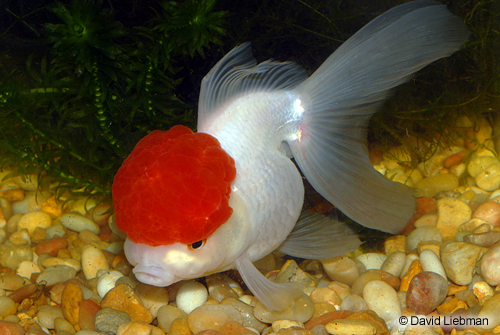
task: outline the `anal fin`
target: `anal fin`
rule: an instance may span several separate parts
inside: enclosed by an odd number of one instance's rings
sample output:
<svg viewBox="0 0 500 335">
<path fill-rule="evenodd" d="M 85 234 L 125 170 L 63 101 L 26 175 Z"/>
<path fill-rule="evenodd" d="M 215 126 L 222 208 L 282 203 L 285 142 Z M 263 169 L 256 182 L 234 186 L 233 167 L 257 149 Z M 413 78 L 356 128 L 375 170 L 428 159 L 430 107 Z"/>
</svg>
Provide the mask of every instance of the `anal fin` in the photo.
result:
<svg viewBox="0 0 500 335">
<path fill-rule="evenodd" d="M 236 267 L 245 283 L 258 300 L 268 308 L 274 310 L 282 310 L 293 303 L 294 299 L 300 296 L 302 292 L 299 285 L 291 283 L 276 283 L 269 280 L 254 266 L 246 254 L 242 254 L 235 262 Z"/>
</svg>

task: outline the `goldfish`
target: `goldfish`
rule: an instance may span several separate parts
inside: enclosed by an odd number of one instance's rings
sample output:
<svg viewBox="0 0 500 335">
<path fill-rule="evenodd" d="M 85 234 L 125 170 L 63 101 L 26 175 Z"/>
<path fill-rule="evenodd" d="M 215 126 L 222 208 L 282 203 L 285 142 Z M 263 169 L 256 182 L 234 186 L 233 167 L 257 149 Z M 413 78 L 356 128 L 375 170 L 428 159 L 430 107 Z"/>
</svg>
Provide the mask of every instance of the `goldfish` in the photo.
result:
<svg viewBox="0 0 500 335">
<path fill-rule="evenodd" d="M 437 1 L 416 1 L 397 6 L 375 18 L 344 43 L 309 77 L 304 69 L 295 63 L 270 60 L 257 64 L 247 43 L 237 46 L 224 56 L 202 80 L 199 102 L 197 133 L 179 124 L 166 131 L 154 130 L 139 142 L 115 175 L 112 191 L 116 225 L 128 235 L 123 248 L 137 279 L 146 284 L 164 286 L 236 268 L 248 288 L 260 302 L 270 309 L 281 310 L 301 293 L 296 285 L 271 282 L 254 266 L 254 262 L 277 250 L 295 257 L 321 259 L 346 253 L 357 249 L 361 241 L 346 225 L 335 218 L 303 211 L 304 185 L 300 170 L 315 190 L 352 220 L 367 227 L 395 234 L 403 229 L 415 211 L 416 199 L 408 187 L 385 178 L 371 166 L 366 145 L 366 128 L 370 117 L 377 112 L 396 86 L 408 81 L 411 75 L 432 62 L 455 53 L 467 40 L 469 33 L 464 23 Z"/>
</svg>

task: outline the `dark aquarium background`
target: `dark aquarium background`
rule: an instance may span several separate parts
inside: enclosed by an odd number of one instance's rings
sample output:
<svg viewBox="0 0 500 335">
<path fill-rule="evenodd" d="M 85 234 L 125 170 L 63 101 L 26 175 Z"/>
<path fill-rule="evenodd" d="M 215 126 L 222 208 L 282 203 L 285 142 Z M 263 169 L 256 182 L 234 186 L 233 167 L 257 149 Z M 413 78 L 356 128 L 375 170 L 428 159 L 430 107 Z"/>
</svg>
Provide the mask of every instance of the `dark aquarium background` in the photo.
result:
<svg viewBox="0 0 500 335">
<path fill-rule="evenodd" d="M 0 160 L 1 166 L 14 168 L 17 174 L 38 174 L 40 185 L 53 187 L 58 196 L 92 194 L 103 201 L 109 201 L 112 177 L 139 139 L 154 129 L 167 129 L 176 124 L 183 124 L 195 130 L 197 103 L 201 79 L 223 55 L 240 43 L 251 41 L 258 62 L 270 59 L 295 61 L 312 73 L 338 46 L 374 17 L 405 1 L 249 0 L 189 0 L 185 1 L 115 0 L 94 1 L 0 0 Z M 409 82 L 397 88 L 394 95 L 371 120 L 367 145 L 384 147 L 403 144 L 411 148 L 414 165 L 428 158 L 436 147 L 449 145 L 451 139 L 462 134 L 456 130 L 457 118 L 466 115 L 474 122 L 484 116 L 500 133 L 500 61 L 500 1 L 455 0 L 446 2 L 450 11 L 464 20 L 472 35 L 460 52 L 432 64 L 413 76 Z M 432 145 L 421 151 L 418 141 L 429 141 Z"/>
</svg>

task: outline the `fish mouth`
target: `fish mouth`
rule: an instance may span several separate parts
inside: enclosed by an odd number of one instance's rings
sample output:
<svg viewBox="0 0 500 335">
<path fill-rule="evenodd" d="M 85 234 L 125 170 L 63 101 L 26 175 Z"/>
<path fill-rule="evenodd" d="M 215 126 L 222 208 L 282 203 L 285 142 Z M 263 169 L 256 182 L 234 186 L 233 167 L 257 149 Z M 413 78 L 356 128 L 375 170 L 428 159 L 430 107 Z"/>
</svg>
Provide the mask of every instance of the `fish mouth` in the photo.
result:
<svg viewBox="0 0 500 335">
<path fill-rule="evenodd" d="M 151 265 L 137 265 L 133 270 L 137 280 L 143 283 L 155 286 L 162 287 L 168 286 L 182 279 L 166 271 L 162 268 L 157 266 Z"/>
</svg>

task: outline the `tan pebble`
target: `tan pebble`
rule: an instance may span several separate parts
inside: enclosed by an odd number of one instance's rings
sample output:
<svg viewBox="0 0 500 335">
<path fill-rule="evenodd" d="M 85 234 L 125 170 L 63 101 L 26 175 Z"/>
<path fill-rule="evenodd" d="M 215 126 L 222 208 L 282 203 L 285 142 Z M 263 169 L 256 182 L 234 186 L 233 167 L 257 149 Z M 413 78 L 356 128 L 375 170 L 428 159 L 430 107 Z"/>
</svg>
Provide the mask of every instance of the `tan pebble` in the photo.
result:
<svg viewBox="0 0 500 335">
<path fill-rule="evenodd" d="M 64 317 L 68 321 L 73 325 L 77 325 L 79 321 L 79 306 L 83 299 L 83 293 L 79 285 L 72 282 L 69 282 L 64 289 L 61 298 L 61 305 Z"/>
<path fill-rule="evenodd" d="M 39 243 L 46 238 L 47 232 L 48 231 L 44 228 L 37 227 L 34 231 L 30 238 L 32 243 Z"/>
<path fill-rule="evenodd" d="M 333 290 L 338 294 L 341 299 L 344 299 L 346 296 L 351 294 L 351 287 L 343 283 L 337 281 L 333 281 L 328 284 L 328 288 L 332 289 Z"/>
<path fill-rule="evenodd" d="M 414 226 L 417 228 L 423 226 L 429 225 L 430 226 L 435 226 L 438 218 L 437 214 L 431 213 L 429 214 L 425 214 L 423 215 L 415 221 Z"/>
<path fill-rule="evenodd" d="M 287 260 L 276 277 L 275 282 L 280 283 L 291 283 L 289 282 L 298 283 L 302 287 L 308 287 L 316 285 L 316 280 L 314 277 L 300 269 L 297 264 L 294 260 Z"/>
<path fill-rule="evenodd" d="M 42 205 L 42 210 L 50 215 L 52 219 L 54 219 L 58 218 L 62 215 L 63 211 L 64 202 L 59 200 L 57 200 L 54 196 L 52 197 L 47 199 Z"/>
<path fill-rule="evenodd" d="M 379 316 L 386 321 L 388 321 L 400 316 L 402 312 L 401 306 L 397 292 L 388 284 L 382 281 L 375 280 L 366 284 L 363 290 L 363 297 L 367 304 L 369 309 L 374 311 Z"/>
<path fill-rule="evenodd" d="M 490 299 L 484 303 L 482 308 L 477 316 L 479 318 L 488 318 L 488 325 L 484 324 L 481 328 L 486 329 L 491 329 L 496 327 L 500 325 L 500 294 L 497 293 Z"/>
<path fill-rule="evenodd" d="M 267 308 L 260 302 L 258 302 L 254 309 L 254 314 L 257 319 L 262 322 L 268 323 L 272 323 L 273 321 L 280 320 L 284 319 L 293 320 L 304 322 L 308 321 L 312 316 L 314 312 L 314 304 L 308 296 L 304 294 L 302 294 L 292 302 L 289 306 L 285 308 L 281 311 L 271 310 Z"/>
<path fill-rule="evenodd" d="M 467 285 L 471 282 L 476 262 L 482 252 L 482 248 L 476 245 L 464 242 L 450 242 L 442 245 L 440 253 L 441 262 L 449 279 L 459 285 Z"/>
<path fill-rule="evenodd" d="M 499 163 L 498 159 L 495 158 L 491 156 L 481 156 L 475 155 L 474 154 L 467 165 L 467 169 L 468 173 L 472 178 L 476 178 L 479 173 L 480 173 L 491 165 Z"/>
<path fill-rule="evenodd" d="M 360 276 L 360 271 L 354 260 L 346 256 L 340 256 L 321 260 L 324 269 L 327 274 L 332 280 L 341 282 L 350 285 Z"/>
<path fill-rule="evenodd" d="M 14 315 L 17 311 L 17 306 L 16 304 L 11 298 L 3 296 L 4 297 L 0 297 L 0 315 L 3 319 L 9 315 Z"/>
<path fill-rule="evenodd" d="M 384 244 L 385 254 L 388 256 L 392 253 L 396 251 L 400 251 L 405 252 L 406 250 L 406 236 L 402 235 L 394 235 L 396 236 L 391 236 L 386 239 Z"/>
<path fill-rule="evenodd" d="M 488 231 L 490 232 L 480 233 L 468 234 L 463 237 L 463 241 L 469 243 L 475 244 L 482 247 L 488 248 L 499 241 L 500 241 L 500 231 Z"/>
<path fill-rule="evenodd" d="M 477 186 L 486 191 L 494 191 L 500 187 L 500 163 L 496 163 L 491 165 L 487 168 L 478 174 L 475 179 Z"/>
<path fill-rule="evenodd" d="M 153 318 L 157 318 L 158 311 L 161 307 L 169 303 L 169 295 L 168 290 L 164 287 L 157 287 L 141 283 L 138 283 L 135 289 L 136 293 L 137 293 L 146 309 L 151 312 Z"/>
<path fill-rule="evenodd" d="M 472 219 L 460 225 L 458 230 L 459 232 L 463 231 L 467 231 L 471 232 L 478 227 L 484 224 L 489 224 L 489 223 L 481 219 L 477 218 L 472 218 Z"/>
<path fill-rule="evenodd" d="M 25 199 L 25 194 L 24 190 L 18 189 L 10 189 L 6 190 L 0 191 L 0 197 L 2 197 L 6 199 L 10 202 L 17 202 L 22 200 Z"/>
<path fill-rule="evenodd" d="M 242 322 L 242 316 L 237 310 L 230 306 L 224 305 L 204 305 L 197 308 L 190 313 L 188 317 L 188 321 L 189 327 L 194 334 L 206 329 L 213 329 L 219 331 L 226 322 L 233 321 Z"/>
<path fill-rule="evenodd" d="M 488 201 L 480 205 L 474 212 L 473 217 L 483 220 L 495 227 L 500 225 L 500 203 L 492 201 Z"/>
<path fill-rule="evenodd" d="M 58 283 L 51 287 L 49 292 L 51 301 L 57 304 L 61 304 L 62 299 L 62 295 L 63 291 L 66 286 L 64 283 Z"/>
<path fill-rule="evenodd" d="M 500 245 L 495 245 L 486 251 L 482 257 L 480 263 L 480 268 L 481 274 L 484 280 L 489 284 L 493 286 L 496 286 L 500 284 Z"/>
<path fill-rule="evenodd" d="M 8 272 L 2 272 L 4 273 L 0 273 L 0 288 L 6 290 L 13 291 L 18 289 L 25 285 L 26 281 L 25 279 L 21 277 L 16 274 Z"/>
<path fill-rule="evenodd" d="M 231 288 L 226 280 L 225 276 L 219 273 L 213 274 L 206 277 L 206 282 L 208 289 L 209 294 L 211 298 L 220 302 L 226 298 L 238 298 L 238 294 Z"/>
<path fill-rule="evenodd" d="M 284 329 L 294 327 L 302 329 L 305 329 L 305 327 L 303 323 L 301 322 L 289 320 L 277 320 L 272 323 L 272 330 L 277 333 L 280 329 Z"/>
<path fill-rule="evenodd" d="M 376 271 L 367 271 L 362 274 L 352 285 L 351 290 L 352 294 L 356 294 L 362 296 L 362 294 L 364 287 L 368 282 L 376 280 L 382 280 L 382 277 L 380 273 Z"/>
<path fill-rule="evenodd" d="M 442 173 L 420 180 L 416 185 L 418 197 L 423 196 L 434 197 L 438 193 L 442 191 L 453 190 L 459 186 L 459 181 L 457 177 L 451 174 Z"/>
<path fill-rule="evenodd" d="M 141 321 L 131 321 L 120 325 L 117 330 L 116 335 L 165 335 L 165 332 L 159 328 L 145 322 Z"/>
<path fill-rule="evenodd" d="M 440 252 L 441 242 L 429 241 L 423 241 L 419 243 L 417 247 L 417 251 L 419 255 L 425 250 L 429 250 L 433 251 L 439 258 Z"/>
<path fill-rule="evenodd" d="M 376 335 L 376 328 L 374 325 L 367 321 L 356 319 L 340 319 L 328 323 L 325 327 L 328 333 L 336 335 L 350 335 L 354 334 L 361 335 Z"/>
<path fill-rule="evenodd" d="M 314 303 L 314 312 L 311 318 L 311 319 L 315 319 L 323 315 L 328 313 L 337 311 L 337 308 L 333 305 L 323 302 L 317 302 L 319 303 Z M 340 304 L 336 306 L 340 309 Z"/>
<path fill-rule="evenodd" d="M 9 240 L 12 244 L 12 245 L 16 246 L 31 245 L 31 241 L 28 230 L 26 229 L 22 229 L 18 231 L 9 236 Z"/>
<path fill-rule="evenodd" d="M 187 322 L 188 314 L 176 307 L 171 305 L 164 305 L 158 310 L 157 315 L 157 319 L 158 325 L 161 329 L 169 334 L 172 323 L 177 319 L 185 319 Z"/>
<path fill-rule="evenodd" d="M 313 290 L 310 296 L 311 300 L 315 303 L 324 302 L 333 305 L 340 305 L 342 301 L 342 300 L 336 292 L 330 288 L 326 287 L 319 287 Z"/>
<path fill-rule="evenodd" d="M 69 266 L 75 269 L 77 272 L 81 270 L 81 266 L 79 262 L 73 259 L 66 259 L 55 257 L 45 258 L 41 263 L 41 265 L 45 268 L 55 265 L 64 265 Z"/>
<path fill-rule="evenodd" d="M 75 327 L 74 329 L 73 325 L 63 318 L 55 318 L 54 321 L 54 327 L 55 329 L 57 334 L 64 332 L 66 332 L 70 334 L 75 334 L 76 332 Z"/>
<path fill-rule="evenodd" d="M 357 261 L 358 260 L 365 266 L 366 270 L 376 269 L 379 270 L 387 258 L 388 257 L 384 254 L 380 253 L 368 252 L 369 253 L 364 253 L 356 257 Z"/>
<path fill-rule="evenodd" d="M 407 291 L 410 283 L 414 276 L 422 272 L 422 268 L 420 263 L 418 260 L 414 260 L 406 272 L 403 276 L 401 280 L 401 283 L 399 291 Z"/>
<path fill-rule="evenodd" d="M 138 296 L 130 286 L 126 284 L 119 284 L 108 292 L 101 302 L 101 308 L 108 307 L 116 309 L 127 313 L 130 317 L 132 321 L 144 321 L 150 324 L 153 320 L 151 313 L 145 308 Z"/>
<path fill-rule="evenodd" d="M 459 226 L 464 223 L 470 220 L 472 215 L 472 211 L 468 205 L 462 201 L 455 198 L 442 198 L 437 201 L 438 219 L 436 223 L 436 227 L 441 233 L 442 237 L 453 237 L 458 231 Z"/>
<path fill-rule="evenodd" d="M 253 307 L 239 300 L 232 298 L 227 298 L 222 301 L 220 305 L 227 305 L 231 306 L 237 310 L 241 314 L 243 318 L 241 325 L 244 327 L 255 329 L 260 333 L 267 325 L 259 321 L 254 315 L 254 311 Z"/>
<path fill-rule="evenodd" d="M 486 296 L 493 296 L 494 292 L 493 288 L 484 281 L 482 281 L 474 283 L 473 287 L 473 291 L 476 296 L 480 301 L 482 299 Z"/>
<path fill-rule="evenodd" d="M 402 251 L 397 250 L 399 251 L 392 252 L 387 258 L 381 267 L 381 270 L 385 271 L 395 276 L 399 277 L 405 265 L 406 261 L 406 254 Z"/>
<path fill-rule="evenodd" d="M 89 230 L 99 235 L 100 230 L 99 226 L 95 222 L 75 213 L 69 213 L 61 216 L 60 221 L 63 226 L 67 228 L 76 232 L 80 232 L 84 230 Z"/>
<path fill-rule="evenodd" d="M 83 248 L 82 254 L 82 269 L 86 279 L 95 278 L 98 270 L 103 269 L 109 269 L 109 265 L 105 256 L 100 249 L 93 245 L 88 245 Z"/>
<path fill-rule="evenodd" d="M 196 335 L 223 335 L 220 332 L 212 329 L 206 329 L 208 330 L 204 330 L 197 333 Z"/>
<path fill-rule="evenodd" d="M 171 335 L 190 335 L 192 334 L 187 320 L 187 315 L 186 318 L 178 318 L 174 320 L 173 321 L 169 330 L 168 334 Z"/>
<path fill-rule="evenodd" d="M 78 236 L 80 240 L 81 240 L 87 244 L 89 244 L 93 242 L 101 242 L 99 235 L 89 230 L 84 230 L 80 232 L 79 232 Z"/>
<path fill-rule="evenodd" d="M 45 305 L 43 305 L 38 307 L 38 311 L 37 315 L 39 323 L 44 327 L 48 328 L 49 329 L 54 329 L 55 327 L 54 320 L 57 318 L 63 318 L 63 315 L 62 310 L 60 307 Z"/>
<path fill-rule="evenodd" d="M 52 220 L 50 216 L 46 213 L 41 211 L 33 211 L 35 212 L 30 212 L 23 215 L 20 219 L 18 223 L 18 230 L 27 229 L 30 235 L 34 232 L 37 227 L 43 228 L 47 228 L 51 226 Z"/>
</svg>

